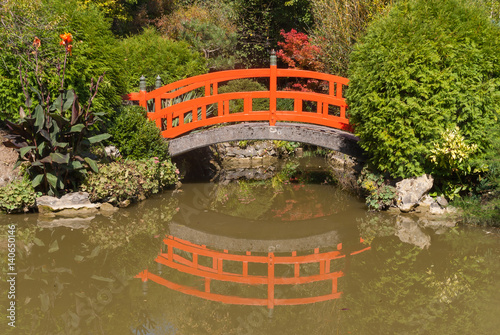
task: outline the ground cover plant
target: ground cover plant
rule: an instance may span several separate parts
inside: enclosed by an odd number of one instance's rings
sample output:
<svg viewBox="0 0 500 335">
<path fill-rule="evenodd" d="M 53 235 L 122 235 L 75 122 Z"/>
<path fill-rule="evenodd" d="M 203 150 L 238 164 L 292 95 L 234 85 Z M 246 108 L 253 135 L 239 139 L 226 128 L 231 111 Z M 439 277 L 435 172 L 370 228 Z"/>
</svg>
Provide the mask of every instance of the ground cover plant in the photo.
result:
<svg viewBox="0 0 500 335">
<path fill-rule="evenodd" d="M 106 164 L 99 164 L 99 173 L 93 173 L 89 175 L 80 187 L 81 190 L 89 193 L 91 201 L 110 202 L 116 204 L 126 200 L 130 200 L 134 201 L 144 199 L 152 194 L 157 194 L 160 190 L 173 185 L 178 181 L 178 171 L 175 166 L 170 160 L 164 161 L 160 161 L 155 158 L 145 160 L 122 160 Z"/>
</svg>

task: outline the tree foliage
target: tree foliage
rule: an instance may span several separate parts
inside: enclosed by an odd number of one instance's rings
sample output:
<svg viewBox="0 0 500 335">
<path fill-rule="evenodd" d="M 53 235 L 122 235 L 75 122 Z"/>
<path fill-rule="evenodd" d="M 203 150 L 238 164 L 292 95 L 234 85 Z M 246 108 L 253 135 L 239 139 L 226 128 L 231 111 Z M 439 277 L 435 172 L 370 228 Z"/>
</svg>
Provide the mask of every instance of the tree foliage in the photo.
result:
<svg viewBox="0 0 500 335">
<path fill-rule="evenodd" d="M 325 66 L 327 72 L 342 76 L 346 76 L 349 62 L 349 56 L 352 51 L 354 45 L 365 31 L 367 26 L 377 14 L 385 11 L 386 7 L 396 0 L 311 0 L 311 5 L 315 23 L 316 23 L 312 32 L 314 43 L 322 49 L 321 59 Z"/>
<path fill-rule="evenodd" d="M 317 46 L 311 44 L 308 36 L 304 33 L 297 32 L 294 28 L 288 32 L 281 30 L 280 34 L 282 35 L 285 41 L 283 42 L 278 42 L 278 46 L 281 48 L 276 55 L 291 68 L 298 69 L 316 71 L 322 71 L 323 65 L 318 59 L 321 49 Z"/>
<path fill-rule="evenodd" d="M 413 0 L 396 4 L 386 16 L 375 20 L 352 54 L 349 75 L 351 81 L 347 95 L 351 119 L 361 140 L 360 144 L 369 154 L 371 163 L 379 170 L 388 172 L 395 177 L 408 177 L 430 172 L 447 178 L 456 173 L 450 167 L 436 166 L 431 159 L 431 151 L 447 129 L 458 129 L 466 145 L 477 145 L 476 156 L 482 153 L 488 145 L 489 134 L 484 131 L 496 122 L 500 105 L 500 27 L 494 25 L 482 9 L 465 0 Z"/>
<path fill-rule="evenodd" d="M 270 1 L 258 0 L 235 0 L 234 4 L 236 12 L 236 22 L 238 29 L 238 41 L 236 53 L 241 61 L 240 67 L 248 68 L 257 67 L 267 67 L 269 63 L 269 53 L 272 48 L 276 48 L 277 42 L 280 38 L 280 33 L 281 29 L 288 31 L 295 29 L 299 31 L 304 31 L 313 24 L 312 19 L 310 4 L 309 0 L 294 0 L 290 1 L 274 0 Z"/>
<path fill-rule="evenodd" d="M 160 75 L 164 84 L 170 83 L 184 78 L 201 74 L 206 73 L 206 62 L 202 55 L 197 52 L 192 50 L 186 42 L 179 42 L 168 39 L 162 36 L 153 28 L 146 28 L 143 33 L 129 37 L 123 40 L 120 45 L 124 53 L 124 70 L 125 79 L 128 91 L 138 91 L 139 85 L 139 79 L 143 74 L 146 78 L 148 86 L 154 87 L 155 78 Z"/>
<path fill-rule="evenodd" d="M 237 36 L 234 21 L 235 12 L 234 8 L 228 1 L 222 0 L 217 0 L 212 2 L 196 2 L 185 7 L 180 7 L 169 15 L 164 16 L 157 21 L 156 25 L 159 31 L 174 40 L 180 40 L 185 41 L 191 45 L 194 49 L 202 53 L 207 60 L 208 66 L 210 70 L 225 70 L 234 68 L 236 60 L 236 53 L 235 55 Z"/>
<path fill-rule="evenodd" d="M 285 40 L 284 42 L 278 42 L 278 46 L 281 47 L 276 54 L 277 57 L 287 64 L 289 68 L 314 71 L 320 72 L 323 68 L 323 63 L 319 62 L 319 57 L 321 50 L 319 47 L 310 43 L 308 35 L 298 32 L 294 28 L 288 33 L 281 29 L 281 34 Z M 301 79 L 297 78 L 294 80 L 288 80 L 286 90 L 309 91 L 321 91 L 322 89 L 319 81 L 315 79 Z"/>
</svg>

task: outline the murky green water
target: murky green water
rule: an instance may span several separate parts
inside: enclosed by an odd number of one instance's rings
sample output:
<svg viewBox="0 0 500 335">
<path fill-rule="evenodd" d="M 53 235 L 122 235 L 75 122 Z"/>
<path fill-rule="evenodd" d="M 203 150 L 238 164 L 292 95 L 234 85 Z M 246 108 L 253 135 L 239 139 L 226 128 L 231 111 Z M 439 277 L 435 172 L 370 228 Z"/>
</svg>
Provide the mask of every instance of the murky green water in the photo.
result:
<svg viewBox="0 0 500 335">
<path fill-rule="evenodd" d="M 16 224 L 15 297 L 15 328 L 8 327 L 8 286 L 7 250 L 2 246 L 1 314 L 0 333 L 15 334 L 497 334 L 500 327 L 500 235 L 477 228 L 444 228 L 431 225 L 425 228 L 380 214 L 367 213 L 363 202 L 332 186 L 322 184 L 243 183 L 237 184 L 184 184 L 181 192 L 169 192 L 108 216 L 96 216 L 85 229 L 63 227 L 51 228 L 54 222 L 43 220 L 37 215 L 1 216 L 2 234 L 7 235 L 7 224 Z M 142 273 L 144 281 L 134 277 Z M 74 226 L 82 223 L 65 221 Z"/>
</svg>

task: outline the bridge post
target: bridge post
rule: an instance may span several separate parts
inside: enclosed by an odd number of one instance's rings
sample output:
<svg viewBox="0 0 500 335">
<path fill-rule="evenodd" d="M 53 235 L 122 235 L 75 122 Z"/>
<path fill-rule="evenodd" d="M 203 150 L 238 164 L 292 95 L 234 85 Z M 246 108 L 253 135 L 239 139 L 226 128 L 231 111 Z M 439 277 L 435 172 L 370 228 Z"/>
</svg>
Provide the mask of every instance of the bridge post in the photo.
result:
<svg viewBox="0 0 500 335">
<path fill-rule="evenodd" d="M 162 106 L 161 105 L 161 99 L 159 98 L 155 98 L 154 101 L 154 112 L 160 111 Z M 157 75 L 155 82 L 155 89 L 157 89 L 161 88 L 162 84 L 162 81 L 160 75 Z M 159 124 L 159 126 L 161 130 L 161 120 L 159 120 L 160 122 L 157 122 L 157 127 Z"/>
<path fill-rule="evenodd" d="M 269 121 L 271 126 L 275 126 L 276 122 L 276 116 L 277 94 L 277 60 L 275 50 L 274 52 L 274 48 L 271 53 L 270 60 L 270 117 Z"/>
<path fill-rule="evenodd" d="M 140 90 L 139 95 L 140 93 L 139 101 L 139 105 L 147 109 L 146 92 L 147 94 L 146 87 L 146 79 L 143 74 L 140 78 L 140 82 L 139 89 Z"/>
<path fill-rule="evenodd" d="M 155 82 L 155 89 L 157 89 L 161 87 L 162 85 L 162 81 L 160 75 L 157 75 Z"/>
</svg>

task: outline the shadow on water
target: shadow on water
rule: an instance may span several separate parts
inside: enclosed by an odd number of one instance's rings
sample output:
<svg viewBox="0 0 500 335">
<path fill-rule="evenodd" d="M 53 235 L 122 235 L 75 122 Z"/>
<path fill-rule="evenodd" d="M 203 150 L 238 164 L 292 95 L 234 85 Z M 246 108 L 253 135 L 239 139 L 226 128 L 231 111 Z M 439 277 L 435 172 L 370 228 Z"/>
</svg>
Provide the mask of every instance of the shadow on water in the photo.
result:
<svg viewBox="0 0 500 335">
<path fill-rule="evenodd" d="M 333 334 L 493 334 L 500 327 L 498 302 L 500 298 L 500 235 L 473 228 L 408 227 L 397 218 L 366 211 L 360 200 L 330 185 L 305 184 L 288 179 L 287 183 L 244 182 L 221 184 L 185 184 L 179 192 L 168 192 L 108 216 L 96 215 L 85 228 L 55 227 L 37 215 L 1 216 L 2 224 L 16 223 L 16 255 L 16 329 L 11 329 L 4 321 L 0 326 L 1 334 Z M 4 279 L 1 285 L 2 302 L 8 294 Z M 7 253 L 2 247 L 0 256 L 5 260 Z M 6 312 L 3 307 L 0 316 L 6 321 Z M 3 278 L 8 272 L 3 265 Z"/>
</svg>

